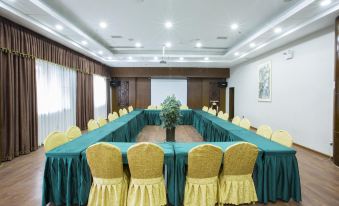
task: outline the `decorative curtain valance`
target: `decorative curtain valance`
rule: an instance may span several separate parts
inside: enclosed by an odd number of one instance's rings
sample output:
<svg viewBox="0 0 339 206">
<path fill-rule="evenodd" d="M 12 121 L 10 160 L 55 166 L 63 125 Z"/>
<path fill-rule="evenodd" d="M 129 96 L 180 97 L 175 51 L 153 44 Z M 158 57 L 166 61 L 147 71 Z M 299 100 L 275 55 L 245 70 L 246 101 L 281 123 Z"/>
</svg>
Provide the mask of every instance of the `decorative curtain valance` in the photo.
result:
<svg viewBox="0 0 339 206">
<path fill-rule="evenodd" d="M 58 43 L 40 35 L 9 20 L 5 18 L 0 16 L 0 51 L 7 53 L 12 53 L 26 57 L 37 58 L 41 59 L 68 67 L 73 68 L 81 72 L 89 74 L 97 74 L 109 77 L 110 75 L 110 71 L 109 67 L 105 65 L 70 49 Z"/>
</svg>

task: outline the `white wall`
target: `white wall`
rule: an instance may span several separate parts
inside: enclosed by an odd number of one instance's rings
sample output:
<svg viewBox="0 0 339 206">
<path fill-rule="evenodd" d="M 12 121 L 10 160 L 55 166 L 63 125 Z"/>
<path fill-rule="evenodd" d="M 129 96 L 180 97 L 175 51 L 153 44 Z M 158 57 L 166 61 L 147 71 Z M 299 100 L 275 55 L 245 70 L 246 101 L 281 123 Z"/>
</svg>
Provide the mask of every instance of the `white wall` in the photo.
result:
<svg viewBox="0 0 339 206">
<path fill-rule="evenodd" d="M 159 105 L 164 101 L 167 96 L 170 96 L 174 94 L 176 98 L 180 100 L 181 104 L 186 105 L 187 105 L 187 80 L 185 79 L 156 79 L 152 78 L 151 81 L 151 104 L 154 105 Z"/>
<path fill-rule="evenodd" d="M 334 80 L 334 30 L 327 28 L 312 35 L 297 41 L 277 50 L 273 51 L 250 62 L 231 68 L 229 83 L 229 87 L 235 87 L 235 115 L 244 116 L 249 119 L 254 127 L 258 127 L 262 124 L 267 124 L 271 126 L 273 130 L 282 129 L 289 131 L 296 143 L 326 154 L 332 154 L 332 148 L 329 143 L 332 142 L 333 120 L 333 102 Z M 258 73 L 257 66 L 267 61 L 271 61 L 272 65 L 272 102 L 258 102 Z M 282 53 L 288 49 L 294 50 L 294 58 L 290 60 L 285 60 Z M 228 110 L 228 102 L 226 107 Z"/>
</svg>

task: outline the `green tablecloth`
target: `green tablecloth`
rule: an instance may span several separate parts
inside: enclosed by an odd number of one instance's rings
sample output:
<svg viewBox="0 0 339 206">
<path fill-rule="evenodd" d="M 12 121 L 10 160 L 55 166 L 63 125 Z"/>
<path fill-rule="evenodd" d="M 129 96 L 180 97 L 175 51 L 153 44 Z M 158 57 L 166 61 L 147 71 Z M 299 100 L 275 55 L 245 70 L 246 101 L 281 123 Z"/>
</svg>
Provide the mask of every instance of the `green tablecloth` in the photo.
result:
<svg viewBox="0 0 339 206">
<path fill-rule="evenodd" d="M 175 182 L 176 186 L 175 195 L 175 205 L 182 205 L 183 203 L 184 197 L 184 193 L 186 177 L 186 173 L 188 161 L 188 152 L 194 147 L 203 144 L 213 144 L 213 145 L 221 147 L 224 152 L 227 147 L 228 147 L 238 142 L 196 142 L 192 143 L 174 143 L 173 145 L 175 153 L 176 158 L 175 163 Z M 258 157 L 257 159 L 253 174 L 253 177 L 256 188 L 260 188 L 259 189 L 260 192 L 262 186 L 259 181 L 258 183 L 258 178 L 261 178 L 263 167 L 262 157 L 263 153 L 260 149 L 259 152 Z"/>
<path fill-rule="evenodd" d="M 145 124 L 148 125 L 161 125 L 161 120 L 159 114 L 160 114 L 160 110 L 150 110 L 146 109 L 148 110 L 144 110 L 145 120 L 146 121 Z M 182 125 L 192 125 L 193 117 L 193 111 L 190 109 L 186 109 L 188 110 L 180 110 L 182 116 L 179 124 Z"/>
<path fill-rule="evenodd" d="M 157 144 L 164 150 L 165 157 L 164 159 L 166 183 L 167 191 L 167 197 L 169 201 L 173 206 L 174 204 L 175 196 L 175 183 L 174 160 L 174 156 L 173 145 L 170 143 L 161 143 Z M 83 178 L 81 182 L 82 182 L 81 186 L 83 190 L 80 196 L 80 202 L 84 204 L 87 203 L 88 198 L 91 185 L 91 174 L 87 161 L 86 155 L 86 151 L 81 152 L 81 177 Z M 128 164 L 127 156 L 127 152 L 128 148 L 134 144 L 136 143 L 117 143 L 115 142 L 111 144 L 113 144 L 118 147 L 120 148 L 122 155 L 124 164 Z"/>
<path fill-rule="evenodd" d="M 52 150 L 46 153 L 46 158 L 44 175 L 42 205 L 46 205 L 49 201 L 59 205 L 67 204 L 65 205 L 79 204 L 79 196 L 84 193 L 82 185 L 82 173 L 79 172 L 81 152 L 87 149 L 89 146 L 98 142 L 130 142 L 134 141 L 136 136 L 144 126 L 143 115 L 143 110 L 136 110 L 114 121 L 110 122 L 106 125 L 93 131 L 87 133 L 74 140 Z M 86 204 L 81 202 L 80 202 L 82 204 Z"/>
</svg>

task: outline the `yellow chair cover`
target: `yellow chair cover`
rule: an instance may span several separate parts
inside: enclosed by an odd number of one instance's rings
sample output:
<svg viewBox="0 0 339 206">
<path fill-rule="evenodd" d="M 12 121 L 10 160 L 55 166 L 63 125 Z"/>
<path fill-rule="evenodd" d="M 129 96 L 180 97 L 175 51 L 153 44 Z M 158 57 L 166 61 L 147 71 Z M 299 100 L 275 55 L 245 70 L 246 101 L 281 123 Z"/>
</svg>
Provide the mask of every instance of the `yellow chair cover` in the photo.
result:
<svg viewBox="0 0 339 206">
<path fill-rule="evenodd" d="M 208 112 L 208 107 L 207 106 L 203 106 L 202 111 Z"/>
<path fill-rule="evenodd" d="M 236 116 L 232 119 L 232 123 L 236 125 L 239 125 L 241 120 L 240 117 Z"/>
<path fill-rule="evenodd" d="M 181 105 L 180 108 L 181 110 L 185 110 L 189 109 L 187 105 Z"/>
<path fill-rule="evenodd" d="M 257 197 L 254 183 L 252 177 L 253 170 L 255 162 L 257 158 L 258 150 L 256 146 L 252 144 L 248 143 L 239 143 L 226 148 L 224 155 L 223 170 L 219 178 L 219 203 L 224 204 L 232 204 L 237 205 L 250 203 L 258 201 Z"/>
<path fill-rule="evenodd" d="M 162 172 L 163 171 L 164 153 L 162 149 L 158 146 L 152 143 L 139 143 L 134 145 L 128 149 L 127 154 L 131 176 L 131 181 L 128 192 L 127 206 L 157 206 L 166 205 L 166 192 L 164 180 Z"/>
<path fill-rule="evenodd" d="M 87 125 L 88 127 L 88 131 L 91 131 L 96 129 L 100 127 L 99 126 L 97 122 L 98 121 L 96 121 L 92 119 L 90 120 L 89 121 Z"/>
<path fill-rule="evenodd" d="M 214 109 L 212 109 L 211 112 L 212 115 L 216 115 L 216 110 Z"/>
<path fill-rule="evenodd" d="M 207 205 L 205 206 L 215 205 L 218 201 L 218 175 L 220 168 L 223 153 L 221 148 L 209 144 L 205 144 L 196 147 L 191 150 L 188 155 L 188 169 L 185 187 L 184 206 L 192 206 Z"/>
<path fill-rule="evenodd" d="M 45 152 L 47 152 L 51 150 L 68 142 L 68 140 L 64 133 L 62 132 L 53 132 L 49 134 L 44 141 L 44 146 Z"/>
<path fill-rule="evenodd" d="M 119 115 L 121 118 L 124 114 L 123 110 L 121 109 L 119 109 Z"/>
<path fill-rule="evenodd" d="M 124 115 L 128 114 L 128 112 L 126 108 L 123 108 L 123 113 Z"/>
<path fill-rule="evenodd" d="M 271 139 L 272 131 L 272 129 L 267 125 L 261 125 L 257 130 L 256 134 L 257 134 L 264 137 L 268 139 Z"/>
<path fill-rule="evenodd" d="M 102 127 L 107 124 L 107 120 L 103 118 L 99 118 L 97 122 L 98 122 L 100 128 L 101 127 Z"/>
<path fill-rule="evenodd" d="M 224 113 L 222 117 L 220 118 L 227 121 L 228 121 L 229 118 L 229 114 L 228 113 Z"/>
<path fill-rule="evenodd" d="M 292 147 L 293 141 L 293 139 L 290 134 L 286 131 L 282 130 L 277 130 L 279 131 L 275 131 L 272 135 L 271 140 L 288 147 Z"/>
<path fill-rule="evenodd" d="M 152 110 L 156 110 L 156 106 L 152 105 L 150 105 L 146 108 Z"/>
<path fill-rule="evenodd" d="M 211 114 L 212 114 L 212 110 L 214 110 L 212 108 L 208 108 L 208 111 L 207 112 Z"/>
<path fill-rule="evenodd" d="M 107 143 L 98 143 L 91 146 L 86 150 L 86 154 L 93 178 L 93 181 L 89 195 L 88 206 L 96 206 L 117 205 L 126 206 L 127 200 L 128 178 L 123 171 L 122 156 L 119 148 Z"/>
<path fill-rule="evenodd" d="M 217 115 L 219 118 L 222 118 L 223 114 L 223 111 L 219 111 Z"/>
<path fill-rule="evenodd" d="M 251 125 L 250 121 L 247 119 L 245 118 L 240 121 L 239 126 L 248 130 L 250 129 Z"/>
<path fill-rule="evenodd" d="M 79 137 L 82 135 L 80 128 L 76 126 L 73 126 L 69 128 L 66 132 L 66 136 L 68 139 L 70 141 Z"/>
<path fill-rule="evenodd" d="M 107 118 L 108 118 L 109 123 L 110 122 L 115 120 L 115 118 L 113 114 L 111 113 L 109 113 Z"/>
<path fill-rule="evenodd" d="M 129 106 L 128 108 L 128 112 L 132 112 L 134 110 L 133 107 L 134 106 Z"/>
</svg>

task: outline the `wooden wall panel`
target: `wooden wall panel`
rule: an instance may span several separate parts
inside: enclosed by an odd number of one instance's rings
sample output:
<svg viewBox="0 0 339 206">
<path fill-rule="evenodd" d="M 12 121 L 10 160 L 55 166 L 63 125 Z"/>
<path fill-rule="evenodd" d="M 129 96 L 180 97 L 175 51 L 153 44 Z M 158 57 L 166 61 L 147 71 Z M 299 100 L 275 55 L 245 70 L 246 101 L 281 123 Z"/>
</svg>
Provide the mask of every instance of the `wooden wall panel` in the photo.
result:
<svg viewBox="0 0 339 206">
<path fill-rule="evenodd" d="M 202 100 L 202 79 L 198 78 L 191 78 L 187 80 L 187 103 L 189 108 L 196 109 L 201 109 L 203 105 Z"/>
<path fill-rule="evenodd" d="M 148 78 L 136 78 L 136 96 L 136 108 L 147 108 L 147 106 L 151 104 L 151 80 Z"/>
<path fill-rule="evenodd" d="M 335 83 L 334 102 L 334 115 L 333 113 L 334 119 L 334 123 L 333 142 L 333 160 L 336 165 L 339 166 L 339 42 L 335 40 L 339 39 L 339 17 L 336 18 L 335 27 L 335 35 L 334 42 L 336 50 L 335 55 Z"/>
<path fill-rule="evenodd" d="M 122 68 L 112 68 L 111 72 L 111 76 L 114 77 L 168 77 L 166 78 L 173 77 L 189 77 L 210 78 L 229 78 L 230 74 L 230 73 L 228 68 L 166 68 L 168 67 L 160 68 L 147 68 L 135 67 L 131 68 L 126 67 Z"/>
</svg>

